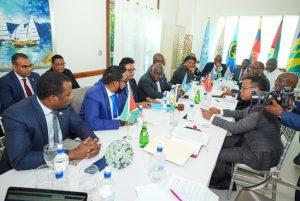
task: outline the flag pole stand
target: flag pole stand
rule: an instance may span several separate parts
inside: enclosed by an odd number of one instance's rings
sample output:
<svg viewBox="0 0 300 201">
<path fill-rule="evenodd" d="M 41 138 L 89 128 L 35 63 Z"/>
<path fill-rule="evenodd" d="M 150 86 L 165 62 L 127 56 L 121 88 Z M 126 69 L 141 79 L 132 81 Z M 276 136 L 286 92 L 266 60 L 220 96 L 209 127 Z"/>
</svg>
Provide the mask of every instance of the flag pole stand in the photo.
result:
<svg viewBox="0 0 300 201">
<path fill-rule="evenodd" d="M 129 118 L 129 114 L 130 112 L 127 113 L 127 117 L 126 124 L 127 122 L 126 129 L 126 135 L 122 138 L 125 140 L 132 140 L 132 137 L 129 131 L 129 124 L 128 120 Z"/>
</svg>

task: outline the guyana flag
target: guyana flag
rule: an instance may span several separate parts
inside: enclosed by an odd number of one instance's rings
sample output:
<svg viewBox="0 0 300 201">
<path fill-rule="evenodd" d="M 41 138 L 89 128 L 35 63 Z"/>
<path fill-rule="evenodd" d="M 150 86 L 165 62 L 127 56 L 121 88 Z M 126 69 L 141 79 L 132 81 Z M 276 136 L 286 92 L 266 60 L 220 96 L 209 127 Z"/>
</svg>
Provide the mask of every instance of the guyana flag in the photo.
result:
<svg viewBox="0 0 300 201">
<path fill-rule="evenodd" d="M 299 78 L 300 76 L 300 30 L 299 32 L 296 41 L 294 43 L 288 59 L 288 62 L 286 67 L 286 71 L 288 72 L 292 72 L 296 73 Z"/>
<path fill-rule="evenodd" d="M 130 92 L 128 92 L 128 96 L 122 112 L 120 116 L 120 120 L 125 122 L 134 123 L 138 116 L 140 115 L 135 102 L 133 97 Z"/>
<path fill-rule="evenodd" d="M 283 17 L 278 28 L 275 36 L 272 43 L 270 51 L 268 55 L 268 58 L 273 58 L 277 60 L 280 46 L 281 36 L 282 29 Z"/>
<path fill-rule="evenodd" d="M 261 47 L 261 21 L 262 21 L 260 17 L 260 22 L 256 37 L 251 51 L 249 59 L 251 63 L 256 62 L 260 53 Z"/>
</svg>

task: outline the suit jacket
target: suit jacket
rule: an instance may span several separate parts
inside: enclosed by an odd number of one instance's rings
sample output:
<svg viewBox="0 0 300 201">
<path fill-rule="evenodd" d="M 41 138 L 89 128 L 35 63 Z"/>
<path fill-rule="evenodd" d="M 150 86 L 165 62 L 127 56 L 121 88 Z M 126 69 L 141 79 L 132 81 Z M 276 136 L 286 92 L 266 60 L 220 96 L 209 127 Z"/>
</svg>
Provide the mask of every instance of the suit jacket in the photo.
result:
<svg viewBox="0 0 300 201">
<path fill-rule="evenodd" d="M 11 71 L 4 76 L 0 78 L 0 95 L 1 111 L 0 109 L 1 114 L 10 106 L 19 101 L 25 98 L 24 92 L 20 82 L 16 76 L 14 71 Z M 39 74 L 32 72 L 31 76 L 28 77 L 28 78 L 35 94 L 36 92 L 36 85 L 39 78 Z"/>
<path fill-rule="evenodd" d="M 298 101 L 296 101 L 294 102 L 296 106 L 294 110 L 292 112 L 288 111 L 284 111 L 281 115 L 281 117 L 280 119 L 282 124 L 298 131 L 300 131 L 300 102 Z"/>
<path fill-rule="evenodd" d="M 80 88 L 80 87 L 77 81 L 76 80 L 76 79 L 71 71 L 72 70 L 66 69 L 62 72 L 64 75 L 65 75 L 70 78 L 72 85 L 72 89 Z M 51 68 L 46 72 L 52 71 L 53 73 L 53 68 Z"/>
<path fill-rule="evenodd" d="M 146 98 L 142 91 L 140 89 L 138 85 L 137 84 L 136 80 L 133 78 L 130 80 L 129 81 L 127 87 L 129 87 L 130 85 L 132 92 L 132 94 L 134 98 L 135 102 L 142 102 L 146 100 Z M 126 91 L 125 89 L 124 91 Z M 126 93 L 127 95 L 127 92 Z"/>
<path fill-rule="evenodd" d="M 140 88 L 145 97 L 149 97 L 153 99 L 162 98 L 163 98 L 163 92 L 171 90 L 171 86 L 166 80 L 162 79 L 159 81 L 161 89 L 162 92 L 158 92 L 157 84 L 153 81 L 150 75 L 150 74 L 147 73 L 141 77 L 139 81 L 138 85 Z"/>
<path fill-rule="evenodd" d="M 239 82 L 240 81 L 239 77 L 241 72 L 241 68 L 239 67 L 240 68 L 235 68 L 234 70 L 234 74 L 233 79 L 234 81 Z"/>
<path fill-rule="evenodd" d="M 207 63 L 201 73 L 201 76 L 204 77 L 209 74 L 210 74 L 214 67 L 214 62 L 210 62 L 208 63 Z M 223 68 L 221 72 L 222 73 L 222 77 L 223 77 L 226 71 L 226 69 L 227 69 L 225 64 L 221 64 L 222 68 Z"/>
<path fill-rule="evenodd" d="M 105 86 L 101 78 L 94 86 L 89 89 L 85 95 L 81 108 L 79 115 L 82 119 L 86 121 L 90 127 L 94 130 L 104 130 L 119 129 L 119 120 L 113 120 L 111 115 L 111 111 L 109 99 Z M 122 112 L 126 101 L 126 95 L 119 94 L 117 100 L 119 116 Z"/>
<path fill-rule="evenodd" d="M 6 143 L 6 152 L 9 161 L 5 161 L 13 168 L 17 170 L 22 170 L 33 169 L 45 164 L 43 153 L 43 148 L 48 142 L 48 133 L 46 119 L 42 109 L 35 95 L 24 99 L 6 110 L 3 115 L 3 121 L 5 129 Z M 79 116 L 75 112 L 70 106 L 65 109 L 60 111 L 60 115 L 58 117 L 63 139 L 69 138 L 71 133 L 83 140 L 91 136 L 94 138 L 95 136 L 93 132 L 85 122 L 81 120 Z"/>
<path fill-rule="evenodd" d="M 250 147 L 250 151 L 256 155 L 257 160 L 253 161 L 245 161 L 245 164 L 257 170 L 268 170 L 273 167 L 277 165 L 281 156 L 283 149 L 280 136 L 280 124 L 276 116 L 264 110 L 262 105 L 254 105 L 242 110 L 223 110 L 223 116 L 228 117 L 232 117 L 236 119 L 236 122 L 230 122 L 219 117 L 214 117 L 212 123 L 230 132 L 234 135 L 240 135 L 243 143 L 245 143 Z"/>
<path fill-rule="evenodd" d="M 178 84 L 182 84 L 182 82 L 186 74 L 187 74 L 187 83 L 191 82 L 194 78 L 194 74 L 182 64 L 182 65 L 179 66 L 174 73 L 170 81 L 170 84 L 174 85 Z"/>
</svg>

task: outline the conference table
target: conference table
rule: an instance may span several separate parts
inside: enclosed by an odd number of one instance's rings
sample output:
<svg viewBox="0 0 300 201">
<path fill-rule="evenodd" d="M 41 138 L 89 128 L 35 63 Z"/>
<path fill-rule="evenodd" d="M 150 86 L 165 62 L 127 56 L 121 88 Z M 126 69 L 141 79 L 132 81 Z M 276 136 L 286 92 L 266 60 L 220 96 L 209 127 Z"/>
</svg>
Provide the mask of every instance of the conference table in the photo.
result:
<svg viewBox="0 0 300 201">
<path fill-rule="evenodd" d="M 117 130 L 95 131 L 101 142 L 101 150 L 98 156 L 90 159 L 86 159 L 82 161 L 76 166 L 70 165 L 69 169 L 68 178 L 70 182 L 69 186 L 69 190 L 76 191 L 80 191 L 78 184 L 78 172 L 80 168 L 87 167 L 104 156 L 105 151 L 109 144 L 116 140 L 123 139 L 125 135 L 130 134 L 131 138 L 126 140 L 132 147 L 134 151 L 134 158 L 132 164 L 128 167 L 122 170 L 116 170 L 112 169 L 112 176 L 115 186 L 115 201 L 133 201 L 138 199 L 136 192 L 135 187 L 149 184 L 151 181 L 148 174 L 149 168 L 149 162 L 151 155 L 139 147 L 139 137 L 141 126 L 136 124 L 127 127 L 121 127 Z M 216 164 L 217 159 L 226 135 L 227 131 L 221 128 L 212 125 L 210 121 L 203 119 L 199 108 L 203 106 L 201 102 L 195 108 L 195 124 L 204 132 L 209 133 L 209 140 L 207 145 L 201 149 L 197 158 L 190 157 L 182 167 L 167 161 L 165 166 L 166 170 L 166 174 L 161 184 L 165 183 L 172 175 L 178 176 L 201 183 L 208 186 L 211 176 Z M 171 126 L 169 125 L 171 113 L 163 111 L 156 111 L 152 109 L 143 109 L 144 120 L 149 122 L 147 125 L 150 141 L 156 136 L 163 135 L 161 136 L 171 137 Z M 6 192 L 9 186 L 28 187 L 35 187 L 35 179 L 34 170 L 21 171 L 12 170 L 0 175 L 0 200 L 4 200 Z M 210 104 L 205 107 L 212 106 L 222 109 L 234 109 L 238 101 L 218 98 L 211 98 Z M 177 113 L 177 119 L 179 125 L 188 120 L 182 118 L 188 111 L 189 100 L 181 100 L 185 105 L 185 110 Z M 220 94 L 221 92 L 217 90 L 213 90 L 212 94 Z M 102 172 L 100 172 L 99 179 L 102 178 Z"/>
</svg>

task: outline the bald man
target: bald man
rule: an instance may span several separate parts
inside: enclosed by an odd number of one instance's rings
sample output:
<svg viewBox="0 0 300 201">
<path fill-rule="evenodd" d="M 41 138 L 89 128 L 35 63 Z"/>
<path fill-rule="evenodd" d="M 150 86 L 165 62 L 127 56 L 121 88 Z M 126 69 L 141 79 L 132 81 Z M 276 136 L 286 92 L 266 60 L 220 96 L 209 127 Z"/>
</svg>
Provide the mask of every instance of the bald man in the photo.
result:
<svg viewBox="0 0 300 201">
<path fill-rule="evenodd" d="M 213 72 L 217 72 L 218 68 L 222 67 L 222 72 L 221 70 L 222 76 L 223 77 L 226 71 L 226 69 L 227 69 L 225 64 L 222 64 L 222 56 L 220 55 L 216 55 L 214 59 L 214 62 L 211 62 L 207 63 L 201 73 L 201 77 L 202 75 L 203 77 L 211 73 L 216 74 Z"/>
<path fill-rule="evenodd" d="M 273 90 L 275 85 L 275 82 L 277 78 L 282 72 L 278 69 L 277 64 L 277 60 L 273 58 L 269 59 L 268 58 L 268 62 L 267 60 L 266 65 L 265 72 L 264 72 L 270 83 L 270 89 Z"/>
<path fill-rule="evenodd" d="M 168 83 L 163 79 L 162 78 L 164 75 L 164 68 L 162 64 L 160 63 L 155 63 L 152 67 L 150 73 L 147 73 L 141 77 L 138 84 L 141 90 L 144 94 L 146 97 L 150 97 L 152 99 L 161 99 L 163 96 L 163 92 L 171 90 L 171 85 Z"/>
</svg>

